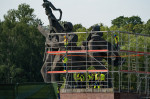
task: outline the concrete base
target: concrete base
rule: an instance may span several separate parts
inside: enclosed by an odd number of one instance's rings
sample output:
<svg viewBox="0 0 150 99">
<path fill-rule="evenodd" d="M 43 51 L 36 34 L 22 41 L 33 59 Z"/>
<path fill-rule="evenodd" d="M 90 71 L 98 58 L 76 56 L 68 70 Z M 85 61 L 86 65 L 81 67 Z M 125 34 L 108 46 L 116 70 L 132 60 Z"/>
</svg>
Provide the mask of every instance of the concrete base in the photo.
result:
<svg viewBox="0 0 150 99">
<path fill-rule="evenodd" d="M 140 95 L 131 93 L 114 93 L 112 89 L 110 88 L 106 89 L 108 88 L 102 88 L 104 89 L 100 88 L 102 89 L 61 89 L 60 94 L 61 99 L 140 99 Z"/>
</svg>

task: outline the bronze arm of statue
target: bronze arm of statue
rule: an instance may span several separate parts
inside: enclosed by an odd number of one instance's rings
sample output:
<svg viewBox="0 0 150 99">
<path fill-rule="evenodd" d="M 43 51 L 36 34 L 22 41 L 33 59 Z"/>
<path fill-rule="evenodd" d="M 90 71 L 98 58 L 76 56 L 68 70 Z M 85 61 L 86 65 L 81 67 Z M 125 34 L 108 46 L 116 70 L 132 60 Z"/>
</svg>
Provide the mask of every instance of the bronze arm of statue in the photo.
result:
<svg viewBox="0 0 150 99">
<path fill-rule="evenodd" d="M 42 6 L 45 8 L 51 8 L 56 11 L 59 11 L 60 12 L 60 16 L 59 19 L 55 19 L 58 21 L 60 21 L 62 17 L 62 10 L 60 9 L 55 8 L 55 6 L 50 2 L 46 0 L 43 0 L 44 2 Z M 51 14 L 53 13 L 51 12 L 50 10 Z"/>
</svg>

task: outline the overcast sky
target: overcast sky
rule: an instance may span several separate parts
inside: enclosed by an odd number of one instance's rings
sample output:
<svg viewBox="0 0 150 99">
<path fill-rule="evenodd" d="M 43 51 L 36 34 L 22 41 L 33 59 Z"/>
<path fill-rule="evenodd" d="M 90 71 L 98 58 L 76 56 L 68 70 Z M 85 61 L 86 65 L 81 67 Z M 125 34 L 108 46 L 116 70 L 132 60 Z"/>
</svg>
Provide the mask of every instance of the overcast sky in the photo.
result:
<svg viewBox="0 0 150 99">
<path fill-rule="evenodd" d="M 115 18 L 123 15 L 127 17 L 130 17 L 134 15 L 141 17 L 142 21 L 146 22 L 149 18 L 150 20 L 150 0 L 50 0 L 54 5 L 57 9 L 58 8 L 62 9 L 63 13 L 62 17 L 62 21 L 68 21 L 74 23 L 72 24 L 76 24 L 80 23 L 87 28 L 97 23 L 103 23 L 104 25 L 111 26 L 111 20 L 115 19 Z M 43 0 L 0 0 L 0 20 L 3 20 L 3 15 L 6 14 L 9 9 L 17 9 L 18 5 L 22 3 L 25 3 L 31 5 L 29 6 L 35 10 L 34 14 L 44 22 L 44 25 L 48 25 L 48 19 L 42 6 Z M 59 13 L 57 12 L 55 12 L 56 17 L 59 17 Z"/>
</svg>

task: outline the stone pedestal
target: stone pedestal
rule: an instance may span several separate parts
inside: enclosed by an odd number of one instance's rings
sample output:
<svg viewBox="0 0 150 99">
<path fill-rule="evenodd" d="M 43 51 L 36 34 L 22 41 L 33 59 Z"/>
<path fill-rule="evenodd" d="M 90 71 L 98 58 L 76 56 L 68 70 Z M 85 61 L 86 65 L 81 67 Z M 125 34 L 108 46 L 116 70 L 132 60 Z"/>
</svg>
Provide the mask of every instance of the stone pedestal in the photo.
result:
<svg viewBox="0 0 150 99">
<path fill-rule="evenodd" d="M 92 89 L 61 89 L 60 94 L 61 99 L 140 99 L 140 95 L 131 93 L 117 93 L 113 92 L 113 89 L 112 88 L 108 88 L 94 89 L 90 88 Z"/>
</svg>

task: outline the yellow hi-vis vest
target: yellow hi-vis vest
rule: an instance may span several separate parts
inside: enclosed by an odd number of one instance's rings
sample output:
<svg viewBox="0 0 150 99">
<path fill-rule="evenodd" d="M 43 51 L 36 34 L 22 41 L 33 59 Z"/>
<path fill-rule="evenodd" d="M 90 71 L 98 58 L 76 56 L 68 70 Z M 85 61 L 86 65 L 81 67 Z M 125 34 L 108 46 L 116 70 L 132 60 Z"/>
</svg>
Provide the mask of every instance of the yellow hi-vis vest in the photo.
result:
<svg viewBox="0 0 150 99">
<path fill-rule="evenodd" d="M 81 74 L 80 79 L 80 81 L 85 81 L 85 78 L 83 74 Z"/>
<path fill-rule="evenodd" d="M 101 81 L 105 81 L 105 76 L 106 75 L 102 74 L 99 76 L 101 77 Z"/>
<path fill-rule="evenodd" d="M 64 56 L 63 63 L 67 63 L 68 59 L 69 58 L 65 57 Z"/>
<path fill-rule="evenodd" d="M 95 80 L 98 80 L 98 76 L 97 78 L 98 74 L 95 74 Z"/>
<path fill-rule="evenodd" d="M 115 43 L 117 44 L 119 41 L 119 37 L 117 35 L 115 38 Z"/>
<path fill-rule="evenodd" d="M 76 80 L 80 80 L 80 74 L 77 74 L 77 76 Z"/>
<path fill-rule="evenodd" d="M 64 39 L 64 45 L 67 46 L 68 44 L 68 40 L 66 39 Z"/>
<path fill-rule="evenodd" d="M 59 90 L 57 86 L 57 93 L 59 93 Z"/>
</svg>

